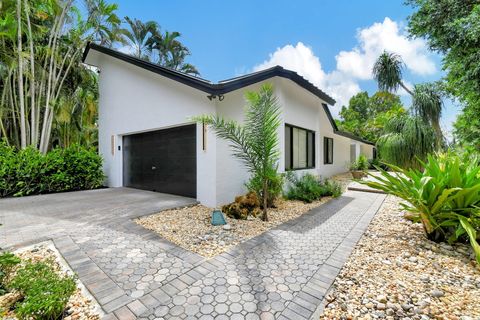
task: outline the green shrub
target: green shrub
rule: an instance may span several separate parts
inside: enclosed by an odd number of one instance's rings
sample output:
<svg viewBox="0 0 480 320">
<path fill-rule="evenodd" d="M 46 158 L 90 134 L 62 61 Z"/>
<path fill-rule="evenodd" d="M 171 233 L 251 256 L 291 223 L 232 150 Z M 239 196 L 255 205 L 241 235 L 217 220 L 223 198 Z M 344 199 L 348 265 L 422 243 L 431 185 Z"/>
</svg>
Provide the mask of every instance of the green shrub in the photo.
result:
<svg viewBox="0 0 480 320">
<path fill-rule="evenodd" d="M 93 189 L 102 186 L 104 177 L 102 169 L 102 159 L 96 152 L 76 145 L 63 149 L 55 149 L 44 155 L 32 148 L 28 148 L 18 151 L 0 142 L 0 197 L 11 196 L 21 196 L 35 194 L 78 190 Z"/>
<path fill-rule="evenodd" d="M 350 164 L 350 170 L 355 171 L 364 171 L 368 170 L 369 166 L 369 162 L 365 155 L 360 155 L 358 159 Z"/>
<path fill-rule="evenodd" d="M 16 256 L 11 253 L 7 252 L 0 255 L 0 296 L 6 293 L 7 291 L 6 285 L 5 281 L 9 274 L 13 268 L 15 266 L 19 264 L 21 260 Z"/>
<path fill-rule="evenodd" d="M 381 190 L 401 198 L 407 202 L 402 207 L 412 213 L 413 220 L 422 222 L 428 238 L 434 241 L 442 241 L 446 240 L 450 243 L 458 241 L 469 241 L 476 255 L 477 260 L 480 264 L 480 246 L 477 242 L 480 234 L 480 170 L 478 158 L 473 156 L 467 159 L 450 152 L 450 153 L 433 156 L 429 155 L 426 163 L 421 163 L 424 168 L 422 172 L 416 169 L 402 169 L 393 165 L 388 165 L 393 173 L 380 169 L 381 176 L 370 175 L 375 181 L 366 181 L 360 182 L 373 188 Z"/>
<path fill-rule="evenodd" d="M 275 201 L 282 194 L 284 183 L 284 177 L 282 174 L 278 174 L 276 171 L 269 174 L 268 185 L 268 192 L 267 207 L 274 207 Z M 246 186 L 249 192 L 254 192 L 260 200 L 261 206 L 263 206 L 263 188 L 261 176 L 255 175 L 247 182 Z"/>
<path fill-rule="evenodd" d="M 322 195 L 322 196 L 326 196 L 339 197 L 342 193 L 342 189 L 341 185 L 338 182 L 331 180 L 326 179 L 321 182 L 323 190 Z"/>
<path fill-rule="evenodd" d="M 322 180 L 311 174 L 307 173 L 300 177 L 298 177 L 291 172 L 287 173 L 287 179 L 289 180 L 290 184 L 289 188 L 286 193 L 286 198 L 292 200 L 300 200 L 309 203 L 320 199 L 324 196 L 329 196 L 338 197 L 342 192 L 341 186 L 337 183 L 329 180 L 328 179 Z"/>
<path fill-rule="evenodd" d="M 0 142 L 0 197 L 15 193 L 14 192 L 16 183 L 15 178 L 17 163 L 16 164 L 17 159 L 14 148 L 6 145 L 6 143 Z"/>
<path fill-rule="evenodd" d="M 27 262 L 26 265 L 19 269 L 9 285 L 10 288 L 19 291 L 25 298 L 15 305 L 15 311 L 18 316 L 23 319 L 57 319 L 61 316 L 70 297 L 76 291 L 76 284 L 74 278 L 69 276 L 61 276 L 55 272 L 52 262 L 47 261 L 45 262 Z"/>
<path fill-rule="evenodd" d="M 232 218 L 237 219 L 245 220 L 250 215 L 256 217 L 260 212 L 260 201 L 257 195 L 253 192 L 250 192 L 245 195 L 236 197 L 234 202 L 229 204 L 222 207 L 222 211 L 228 216 Z"/>
</svg>

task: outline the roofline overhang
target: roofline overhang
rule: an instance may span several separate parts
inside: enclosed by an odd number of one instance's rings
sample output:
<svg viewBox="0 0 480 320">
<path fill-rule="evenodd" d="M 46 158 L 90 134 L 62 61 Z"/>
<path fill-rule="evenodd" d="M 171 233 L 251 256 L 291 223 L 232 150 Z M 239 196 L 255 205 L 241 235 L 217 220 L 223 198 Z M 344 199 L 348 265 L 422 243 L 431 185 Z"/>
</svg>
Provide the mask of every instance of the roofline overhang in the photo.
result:
<svg viewBox="0 0 480 320">
<path fill-rule="evenodd" d="M 335 105 L 335 100 L 304 78 L 293 71 L 285 69 L 281 66 L 277 66 L 264 70 L 229 80 L 213 83 L 207 80 L 196 77 L 149 62 L 112 49 L 89 42 L 84 50 L 81 62 L 85 62 L 90 50 L 94 50 L 134 65 L 146 70 L 159 74 L 173 80 L 210 94 L 215 95 L 225 94 L 262 81 L 275 77 L 280 77 L 289 79 L 315 95 L 330 105 Z"/>
<path fill-rule="evenodd" d="M 88 42 L 82 56 L 82 63 L 86 60 L 90 50 L 94 50 L 144 69 L 158 74 L 175 81 L 212 95 L 222 95 L 265 80 L 275 77 L 279 77 L 291 80 L 327 103 L 322 104 L 335 134 L 347 137 L 368 144 L 375 145 L 371 142 L 360 138 L 350 133 L 339 130 L 331 114 L 327 104 L 334 105 L 336 101 L 309 81 L 293 71 L 285 69 L 281 66 L 277 66 L 228 80 L 213 83 L 207 80 L 164 67 L 158 65 L 118 51 L 94 43 Z"/>
</svg>

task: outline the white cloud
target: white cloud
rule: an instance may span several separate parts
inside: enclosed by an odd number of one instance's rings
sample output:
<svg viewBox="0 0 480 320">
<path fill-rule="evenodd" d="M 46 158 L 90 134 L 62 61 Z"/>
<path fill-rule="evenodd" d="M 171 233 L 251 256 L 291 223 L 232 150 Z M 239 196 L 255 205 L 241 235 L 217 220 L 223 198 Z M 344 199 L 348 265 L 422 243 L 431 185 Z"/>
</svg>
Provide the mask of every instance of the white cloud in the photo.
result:
<svg viewBox="0 0 480 320">
<path fill-rule="evenodd" d="M 342 51 L 336 56 L 337 64 L 337 69 L 359 79 L 367 80 L 372 78 L 371 71 L 375 61 L 382 51 L 386 50 L 400 55 L 405 63 L 406 67 L 412 72 L 419 75 L 430 75 L 436 72 L 435 63 L 431 60 L 424 40 L 420 39 L 409 39 L 404 30 L 399 27 L 398 23 L 387 17 L 382 23 L 375 23 L 371 26 L 364 29 L 359 30 L 357 36 L 358 46 L 350 51 Z"/>
<path fill-rule="evenodd" d="M 299 41 L 296 46 L 288 45 L 278 49 L 272 54 L 270 54 L 269 59 L 254 67 L 254 71 L 266 69 L 278 65 L 280 65 L 285 68 L 296 72 L 333 97 L 337 101 L 336 106 L 341 106 L 347 103 L 350 97 L 356 93 L 360 92 L 360 88 L 358 84 L 341 72 L 335 71 L 328 74 L 324 72 L 320 61 L 318 57 L 314 55 L 313 50 Z M 338 114 L 338 110 L 334 110 L 334 114 Z"/>
<path fill-rule="evenodd" d="M 358 45 L 349 51 L 342 51 L 335 57 L 337 62 L 336 69 L 330 72 L 324 71 L 321 63 L 310 47 L 301 42 L 294 45 L 288 44 L 272 53 L 266 61 L 255 66 L 252 70 L 256 71 L 279 65 L 287 69 L 295 71 L 334 98 L 337 102 L 332 112 L 336 117 L 342 105 L 346 105 L 351 96 L 361 91 L 358 80 L 372 80 L 371 70 L 376 59 L 383 50 L 394 52 L 401 55 L 409 71 L 421 75 L 428 75 L 436 72 L 435 65 L 428 52 L 424 41 L 417 39 L 408 39 L 403 28 L 387 17 L 382 23 L 375 23 L 371 26 L 359 30 L 357 35 Z M 403 89 L 397 93 L 405 94 Z M 411 87 L 411 83 L 406 86 Z"/>
</svg>

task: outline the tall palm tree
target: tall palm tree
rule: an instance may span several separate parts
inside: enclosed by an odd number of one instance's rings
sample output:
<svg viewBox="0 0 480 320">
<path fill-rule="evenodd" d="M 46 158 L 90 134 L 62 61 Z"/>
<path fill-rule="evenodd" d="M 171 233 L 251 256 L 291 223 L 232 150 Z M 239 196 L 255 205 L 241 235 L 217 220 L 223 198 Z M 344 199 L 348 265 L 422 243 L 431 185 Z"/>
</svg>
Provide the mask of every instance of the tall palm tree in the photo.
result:
<svg viewBox="0 0 480 320">
<path fill-rule="evenodd" d="M 442 96 L 436 85 L 431 83 L 416 84 L 412 98 L 412 108 L 415 115 L 420 117 L 430 123 L 434 130 L 437 137 L 438 148 L 442 146 L 444 138 L 440 125 L 440 120 L 442 112 L 443 106 Z"/>
<path fill-rule="evenodd" d="M 103 0 L 86 0 L 85 2 L 88 15 L 88 23 L 92 30 L 92 36 L 93 41 L 98 43 L 103 46 L 111 47 L 114 42 L 123 42 L 124 40 L 123 35 L 125 34 L 125 30 L 121 28 L 121 19 L 115 14 L 118 9 L 118 4 L 110 4 Z"/>
<path fill-rule="evenodd" d="M 189 49 L 181 43 L 178 39 L 181 35 L 180 33 L 175 31 L 171 32 L 167 31 L 163 34 L 155 34 L 149 41 L 150 50 L 157 52 L 158 59 L 157 63 L 171 69 L 198 76 L 199 73 L 195 66 L 184 61 L 191 54 Z"/>
<path fill-rule="evenodd" d="M 440 120 L 443 106 L 442 101 L 442 97 L 436 85 L 429 83 L 415 85 L 413 91 L 408 88 L 404 83 L 402 79 L 403 71 L 405 65 L 399 55 L 384 51 L 378 58 L 373 67 L 372 73 L 381 91 L 396 92 L 401 86 L 412 98 L 412 105 L 409 116 L 396 119 L 391 119 L 390 124 L 385 127 L 387 134 L 378 140 L 379 151 L 384 160 L 403 167 L 418 167 L 419 163 L 415 158 L 416 156 L 421 160 L 425 159 L 427 154 L 443 147 L 444 143 L 444 137 L 440 125 Z"/>
<path fill-rule="evenodd" d="M 142 59 L 151 60 L 151 48 L 149 44 L 149 41 L 151 37 L 159 33 L 159 25 L 155 21 L 151 21 L 143 22 L 137 19 L 131 19 L 127 16 L 125 20 L 129 26 L 129 29 L 125 30 L 124 35 L 125 35 L 127 44 L 134 50 L 133 55 L 137 57 Z"/>
<path fill-rule="evenodd" d="M 384 51 L 377 59 L 373 67 L 372 72 L 375 80 L 377 81 L 379 89 L 382 91 L 387 91 L 393 93 L 397 91 L 399 87 L 401 87 L 412 96 L 413 92 L 402 82 L 402 78 L 403 70 L 405 65 L 400 55 Z"/>
</svg>

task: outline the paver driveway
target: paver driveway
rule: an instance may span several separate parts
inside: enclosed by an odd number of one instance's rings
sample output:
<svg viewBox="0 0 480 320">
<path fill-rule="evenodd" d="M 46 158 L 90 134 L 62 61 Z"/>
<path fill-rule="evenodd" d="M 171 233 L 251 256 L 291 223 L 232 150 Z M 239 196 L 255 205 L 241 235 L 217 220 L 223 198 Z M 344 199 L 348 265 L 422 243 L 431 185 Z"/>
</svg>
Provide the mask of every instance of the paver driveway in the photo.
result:
<svg viewBox="0 0 480 320">
<path fill-rule="evenodd" d="M 109 318 L 115 319 L 156 318 L 175 319 L 307 319 L 317 316 L 322 299 L 349 254 L 383 201 L 385 195 L 350 191 L 300 217 L 239 245 L 213 259 L 207 259 L 178 247 L 135 224 L 132 218 L 169 208 L 195 204 L 194 199 L 124 188 L 119 188 L 0 200 L 0 247 L 4 248 L 51 239 L 82 281 L 99 302 Z"/>
</svg>

